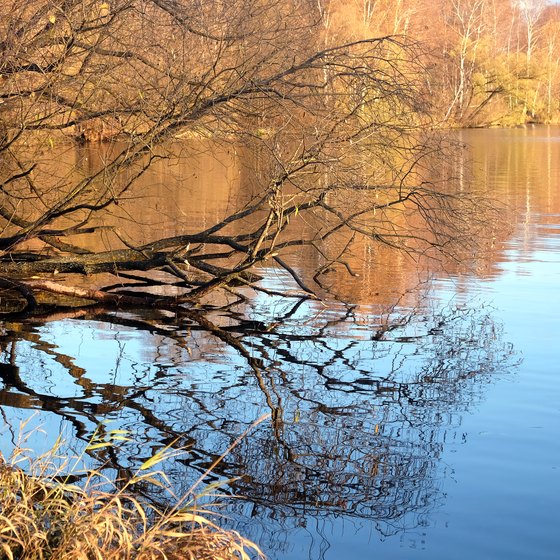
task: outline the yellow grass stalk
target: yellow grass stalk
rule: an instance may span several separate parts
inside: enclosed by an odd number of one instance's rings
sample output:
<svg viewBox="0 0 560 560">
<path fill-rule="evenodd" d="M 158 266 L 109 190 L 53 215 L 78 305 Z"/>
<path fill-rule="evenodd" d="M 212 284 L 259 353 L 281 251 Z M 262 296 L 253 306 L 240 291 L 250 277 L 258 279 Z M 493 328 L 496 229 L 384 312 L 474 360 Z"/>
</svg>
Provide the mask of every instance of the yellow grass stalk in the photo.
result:
<svg viewBox="0 0 560 560">
<path fill-rule="evenodd" d="M 133 477 L 125 481 L 110 482 L 100 471 L 89 471 L 84 481 L 79 485 L 69 483 L 71 471 L 79 464 L 81 457 L 65 457 L 61 452 L 62 440 L 58 440 L 50 451 L 34 459 L 30 450 L 24 446 L 29 436 L 24 436 L 6 460 L 0 455 L 0 560 L 234 560 L 247 560 L 264 556 L 257 546 L 234 531 L 223 529 L 207 517 L 209 513 L 200 509 L 191 497 L 195 488 L 201 484 L 200 478 L 186 495 L 177 499 L 175 505 L 161 512 L 134 492 L 136 483 L 153 483 L 169 488 L 167 479 L 162 471 L 150 470 L 176 454 L 177 450 L 169 446 L 158 452 L 141 466 Z M 101 442 L 95 434 L 90 445 L 100 447 Z M 117 441 L 125 439 L 121 432 Z"/>
</svg>

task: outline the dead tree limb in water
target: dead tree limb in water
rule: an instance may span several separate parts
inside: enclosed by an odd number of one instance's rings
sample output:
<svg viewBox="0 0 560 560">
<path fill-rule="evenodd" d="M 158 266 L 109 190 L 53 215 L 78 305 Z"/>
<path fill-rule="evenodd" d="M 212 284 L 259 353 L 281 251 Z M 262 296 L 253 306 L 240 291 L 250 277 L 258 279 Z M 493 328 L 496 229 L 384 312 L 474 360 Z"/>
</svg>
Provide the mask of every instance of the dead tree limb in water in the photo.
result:
<svg viewBox="0 0 560 560">
<path fill-rule="evenodd" d="M 361 242 L 384 243 L 411 252 L 445 252 L 454 255 L 474 239 L 473 229 L 486 223 L 481 204 L 444 190 L 441 138 L 432 131 L 420 48 L 401 37 L 379 37 L 338 45 L 325 43 L 315 4 L 296 1 L 258 0 L 194 3 L 185 1 L 135 0 L 50 2 L 35 0 L 23 3 L 13 0 L 0 6 L 0 274 L 33 306 L 33 291 L 56 275 L 77 294 L 86 280 L 89 299 L 112 304 L 135 301 L 140 305 L 168 304 L 168 298 L 115 293 L 157 285 L 175 290 L 175 302 L 192 303 L 222 288 L 256 284 L 262 277 L 257 268 L 273 265 L 283 268 L 298 288 L 313 297 L 315 288 L 284 255 L 304 246 L 318 255 L 317 271 L 327 262 L 350 269 L 339 248 Z M 257 161 L 253 197 L 208 227 L 158 236 L 154 224 L 144 224 L 143 229 L 154 233 L 149 242 L 134 239 L 123 224 L 112 226 L 112 215 L 133 198 L 146 196 L 140 181 L 158 161 L 171 157 L 173 141 L 203 136 L 251 151 Z M 98 164 L 73 159 L 76 142 L 105 141 Z M 143 216 L 132 212 L 126 220 L 139 223 Z M 327 247 L 333 238 L 339 239 L 332 251 Z M 188 153 L 189 141 L 183 140 L 182 149 Z M 100 240 L 111 238 L 109 250 Z"/>
</svg>

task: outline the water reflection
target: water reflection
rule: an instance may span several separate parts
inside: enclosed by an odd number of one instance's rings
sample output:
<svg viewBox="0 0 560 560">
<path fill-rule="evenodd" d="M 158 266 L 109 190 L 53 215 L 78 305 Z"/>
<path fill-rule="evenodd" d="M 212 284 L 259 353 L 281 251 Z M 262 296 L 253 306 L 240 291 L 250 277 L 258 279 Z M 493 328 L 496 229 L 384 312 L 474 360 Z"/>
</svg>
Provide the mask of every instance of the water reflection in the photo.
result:
<svg viewBox="0 0 560 560">
<path fill-rule="evenodd" d="M 37 410 L 47 433 L 30 441 L 39 452 L 64 429 L 84 444 L 102 420 L 131 431 L 134 440 L 119 447 L 92 452 L 91 463 L 104 463 L 108 473 L 123 476 L 164 444 L 189 445 L 189 453 L 166 466 L 179 491 L 184 490 L 263 413 L 271 413 L 271 420 L 255 429 L 216 467 L 209 480 L 239 479 L 224 488 L 243 497 L 228 504 L 229 524 L 261 543 L 271 557 L 290 554 L 293 539 L 320 538 L 309 547 L 311 558 L 320 558 L 336 539 L 328 534 L 341 518 L 359 529 L 364 519 L 375 523 L 376 535 L 389 535 L 421 528 L 442 502 L 446 465 L 441 461 L 446 449 L 462 443 L 468 437 L 462 428 L 462 416 L 483 400 L 489 384 L 511 371 L 519 359 L 491 310 L 473 297 L 473 276 L 461 276 L 462 268 L 447 262 L 436 267 L 364 245 L 355 247 L 348 265 L 361 275 L 358 279 L 330 270 L 324 277 L 360 307 L 331 302 L 327 307 L 307 299 L 285 300 L 260 292 L 224 311 L 135 314 L 96 309 L 40 318 L 34 323 L 4 323 L 0 339 L 0 410 L 4 419 L 4 434 L 16 431 L 18 420 Z M 547 131 L 465 131 L 460 134 L 473 146 L 463 171 L 482 189 L 492 190 L 511 205 L 504 219 L 513 226 L 508 237 L 490 239 L 488 253 L 472 256 L 469 269 L 483 279 L 498 278 L 506 266 L 521 267 L 518 261 L 533 261 L 557 234 L 560 208 L 558 149 L 554 128 Z M 220 214 L 237 201 L 241 170 L 232 163 L 214 201 L 207 199 L 205 212 Z M 185 171 L 156 169 L 162 189 L 183 181 Z M 277 270 L 262 270 L 265 288 L 272 290 L 291 281 Z M 305 253 L 300 253 L 293 259 L 305 275 Z M 199 229 L 197 209 L 190 223 L 185 209 L 184 221 Z M 6 436 L 1 445 L 3 453 L 12 445 Z M 206 164 L 203 159 L 190 170 L 193 174 Z M 175 204 L 172 198 L 161 196 L 162 204 Z M 215 185 L 224 178 L 215 170 Z M 195 183 L 186 197 L 193 200 Z M 431 275 L 437 280 L 419 284 Z"/>
<path fill-rule="evenodd" d="M 134 442 L 118 449 L 94 451 L 95 458 L 121 474 L 149 457 L 161 444 L 190 445 L 188 456 L 167 467 L 184 491 L 262 412 L 272 412 L 272 422 L 256 430 L 225 458 L 210 477 L 215 479 L 241 477 L 231 488 L 251 503 L 251 516 L 265 511 L 277 518 L 288 517 L 305 522 L 306 517 L 337 513 L 376 520 L 388 534 L 406 514 L 424 514 L 442 498 L 438 489 L 438 459 L 447 439 L 459 438 L 460 414 L 480 398 L 485 382 L 512 365 L 512 352 L 489 314 L 467 307 L 452 307 L 436 312 L 411 313 L 406 316 L 378 317 L 378 323 L 368 323 L 350 307 L 321 312 L 316 303 L 303 301 L 287 304 L 279 299 L 249 322 L 210 316 L 210 320 L 154 313 L 152 317 L 94 311 L 78 319 L 49 322 L 11 331 L 8 325 L 3 337 L 0 402 L 8 422 L 11 408 L 41 410 L 43 416 L 55 415 L 74 426 L 74 433 L 86 443 L 98 423 L 110 419 L 134 434 Z"/>
</svg>

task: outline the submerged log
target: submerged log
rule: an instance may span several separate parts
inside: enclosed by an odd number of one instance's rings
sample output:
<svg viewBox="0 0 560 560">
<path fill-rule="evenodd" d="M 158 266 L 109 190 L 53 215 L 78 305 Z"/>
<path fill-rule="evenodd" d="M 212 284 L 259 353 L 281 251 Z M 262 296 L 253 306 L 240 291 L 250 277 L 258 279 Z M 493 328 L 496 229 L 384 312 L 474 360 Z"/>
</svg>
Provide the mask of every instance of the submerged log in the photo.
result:
<svg viewBox="0 0 560 560">
<path fill-rule="evenodd" d="M 155 305 L 159 302 L 168 304 L 173 301 L 173 298 L 167 297 L 159 297 L 147 295 L 137 296 L 106 292 L 98 289 L 64 285 L 50 280 L 31 280 L 26 282 L 27 286 L 35 290 L 39 290 L 62 296 L 81 299 L 84 305 L 97 303 L 101 303 L 119 306 L 135 306 L 142 307 Z"/>
</svg>

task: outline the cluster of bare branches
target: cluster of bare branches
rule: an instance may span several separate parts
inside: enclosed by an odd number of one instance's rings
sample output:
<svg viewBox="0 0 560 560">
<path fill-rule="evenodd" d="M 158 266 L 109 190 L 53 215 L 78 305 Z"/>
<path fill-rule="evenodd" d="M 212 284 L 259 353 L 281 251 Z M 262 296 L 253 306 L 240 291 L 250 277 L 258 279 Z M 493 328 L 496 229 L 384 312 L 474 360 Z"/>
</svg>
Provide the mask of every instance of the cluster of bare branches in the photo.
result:
<svg viewBox="0 0 560 560">
<path fill-rule="evenodd" d="M 411 252 L 444 251 L 453 255 L 455 244 L 472 238 L 472 228 L 484 222 L 483 211 L 452 192 L 445 192 L 443 177 L 432 174 L 442 150 L 441 137 L 431 131 L 421 55 L 418 46 L 392 35 L 326 47 L 320 32 L 321 16 L 314 4 L 305 0 L 244 0 L 203 2 L 180 0 L 34 0 L 24 3 L 13 1 L 2 4 L 0 22 L 0 270 L 2 285 L 23 295 L 25 312 L 35 307 L 37 290 L 66 293 L 99 302 L 123 305 L 175 306 L 198 300 L 214 290 L 234 284 L 256 285 L 255 266 L 270 261 L 288 271 L 300 289 L 312 296 L 315 291 L 282 256 L 296 246 L 309 245 L 321 258 L 316 285 L 326 267 L 345 266 L 344 252 L 363 239 L 397 246 Z M 169 141 L 184 137 L 207 136 L 234 144 L 244 143 L 260 155 L 259 189 L 252 199 L 212 226 L 138 244 L 123 230 L 106 225 L 104 217 L 124 199 L 136 196 L 139 180 L 156 160 L 166 157 Z M 54 152 L 62 143 L 110 141 L 102 167 L 86 169 L 51 162 Z M 179 289 L 172 297 L 126 292 L 127 282 L 137 288 L 160 283 Z M 82 240 L 109 231 L 115 243 L 107 250 L 97 250 Z M 72 275 L 88 276 L 87 287 L 78 289 Z M 305 235 L 292 225 L 299 220 L 308 224 Z M 60 272 L 63 282 L 41 277 Z M 95 279 L 102 272 L 114 276 L 110 281 Z"/>
<path fill-rule="evenodd" d="M 118 345 L 106 350 L 106 368 L 132 368 L 136 375 L 99 379 L 78 365 L 74 357 L 52 343 L 53 332 L 28 326 L 6 333 L 1 340 L 0 404 L 21 409 L 47 411 L 71 424 L 78 438 L 88 443 L 93 429 L 108 430 L 101 421 L 115 418 L 139 438 L 126 446 L 90 449 L 91 460 L 119 473 L 124 480 L 132 476 L 137 462 L 156 443 L 190 448 L 190 458 L 177 462 L 169 472 L 187 487 L 216 462 L 216 449 L 231 449 L 240 433 L 249 428 L 257 411 L 270 410 L 272 423 L 241 443 L 213 471 L 213 476 L 235 482 L 235 489 L 264 514 L 270 507 L 280 516 L 305 516 L 312 512 L 327 512 L 374 519 L 387 531 L 400 526 L 407 516 L 428 511 L 439 498 L 437 462 L 446 444 L 461 436 L 460 414 L 481 400 L 488 382 L 512 368 L 518 358 L 485 308 L 454 307 L 423 316 L 416 312 L 398 322 L 380 323 L 369 341 L 352 335 L 333 341 L 332 332 L 342 330 L 355 316 L 352 308 L 306 330 L 296 329 L 298 308 L 311 302 L 286 303 L 280 313 L 249 324 L 242 321 L 224 328 L 213 322 L 214 318 L 200 314 L 198 324 L 190 318 L 155 312 L 152 317 L 82 309 L 65 316 L 86 319 L 79 329 L 93 320 L 149 336 L 145 341 L 156 358 L 143 368 Z M 208 360 L 208 331 L 218 337 L 223 363 L 215 364 Z M 74 396 L 59 396 L 53 379 L 67 379 L 78 388 Z M 34 386 L 32 373 L 39 362 L 51 381 L 51 388 Z M 227 354 L 233 351 L 246 357 L 246 366 L 232 370 Z M 228 373 L 206 385 L 208 373 L 216 365 Z M 151 500 L 163 499 L 156 486 L 142 489 Z M 160 390 L 171 391 L 165 399 L 154 397 Z"/>
</svg>

